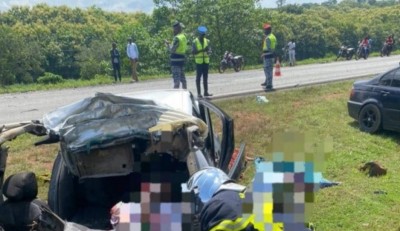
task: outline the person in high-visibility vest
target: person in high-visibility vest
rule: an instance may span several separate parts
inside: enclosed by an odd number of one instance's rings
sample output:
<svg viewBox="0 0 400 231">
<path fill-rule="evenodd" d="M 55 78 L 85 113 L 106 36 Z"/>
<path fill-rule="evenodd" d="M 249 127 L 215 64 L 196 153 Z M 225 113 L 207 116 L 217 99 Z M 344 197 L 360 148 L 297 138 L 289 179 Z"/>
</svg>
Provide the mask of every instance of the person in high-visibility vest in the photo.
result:
<svg viewBox="0 0 400 231">
<path fill-rule="evenodd" d="M 265 80 L 261 85 L 262 86 L 266 88 L 268 90 L 272 90 L 273 88 L 273 67 L 275 55 L 275 51 L 276 45 L 277 43 L 276 38 L 272 33 L 272 29 L 270 24 L 264 24 L 263 28 L 264 30 L 265 37 L 263 41 L 263 44 L 261 57 L 263 60 L 263 66 L 266 79 Z"/>
<path fill-rule="evenodd" d="M 173 29 L 174 37 L 171 45 L 166 39 L 165 43 L 170 53 L 170 62 L 172 75 L 174 84 L 173 88 L 176 89 L 180 88 L 180 84 L 182 83 L 182 88 L 187 90 L 187 83 L 184 71 L 185 60 L 186 56 L 187 44 L 187 39 L 185 35 L 182 31 L 184 27 L 182 23 L 178 22 L 173 24 Z"/>
<path fill-rule="evenodd" d="M 254 201 L 252 193 L 247 187 L 236 183 L 228 177 L 226 173 L 219 169 L 214 167 L 208 167 L 200 170 L 191 176 L 187 184 L 187 188 L 194 193 L 200 200 L 202 204 L 200 205 L 201 209 L 199 218 L 201 231 L 264 231 L 266 226 L 272 229 L 268 230 L 277 231 L 287 230 L 290 231 L 314 231 L 313 223 L 305 223 L 304 226 L 298 224 L 296 229 L 284 229 L 284 222 L 273 221 L 274 210 L 273 206 L 274 200 L 267 202 Z M 254 207 L 262 203 L 262 212 L 257 214 L 253 213 L 259 211 Z M 273 189 L 270 193 L 271 197 L 274 190 L 281 194 L 282 189 Z M 262 194 L 261 201 L 263 200 L 265 194 Z M 261 172 L 257 176 L 265 174 Z M 294 207 L 293 201 L 290 206 Z M 259 183 L 255 178 L 254 182 Z M 273 187 L 272 183 L 268 186 Z M 260 223 L 260 215 L 262 221 Z"/>
<path fill-rule="evenodd" d="M 201 91 L 201 87 L 200 84 L 202 75 L 203 77 L 204 97 L 213 96 L 208 91 L 208 74 L 210 58 L 211 51 L 210 40 L 205 38 L 207 30 L 206 26 L 199 26 L 198 29 L 199 36 L 193 41 L 192 48 L 192 52 L 194 56 L 196 65 L 196 85 L 197 93 L 198 97 L 202 98 Z"/>
</svg>

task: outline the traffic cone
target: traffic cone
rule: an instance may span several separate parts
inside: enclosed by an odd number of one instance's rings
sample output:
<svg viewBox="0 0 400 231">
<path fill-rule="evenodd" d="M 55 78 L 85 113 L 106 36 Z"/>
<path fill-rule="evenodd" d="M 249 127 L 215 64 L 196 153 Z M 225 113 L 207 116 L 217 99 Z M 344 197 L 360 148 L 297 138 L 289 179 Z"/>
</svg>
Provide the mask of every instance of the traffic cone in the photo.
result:
<svg viewBox="0 0 400 231">
<path fill-rule="evenodd" d="M 274 76 L 276 77 L 280 77 L 281 76 L 280 65 L 279 59 L 277 59 L 275 66 L 275 71 Z"/>
</svg>

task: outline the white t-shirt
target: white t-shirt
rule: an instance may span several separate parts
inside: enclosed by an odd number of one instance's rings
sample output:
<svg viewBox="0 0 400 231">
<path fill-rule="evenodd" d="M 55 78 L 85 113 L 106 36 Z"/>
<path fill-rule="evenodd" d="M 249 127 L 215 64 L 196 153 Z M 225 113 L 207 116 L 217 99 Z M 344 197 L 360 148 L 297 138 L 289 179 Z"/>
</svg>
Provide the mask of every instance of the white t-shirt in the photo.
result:
<svg viewBox="0 0 400 231">
<path fill-rule="evenodd" d="M 295 42 L 289 42 L 287 45 L 289 50 L 295 50 L 295 46 L 296 48 Z"/>
</svg>

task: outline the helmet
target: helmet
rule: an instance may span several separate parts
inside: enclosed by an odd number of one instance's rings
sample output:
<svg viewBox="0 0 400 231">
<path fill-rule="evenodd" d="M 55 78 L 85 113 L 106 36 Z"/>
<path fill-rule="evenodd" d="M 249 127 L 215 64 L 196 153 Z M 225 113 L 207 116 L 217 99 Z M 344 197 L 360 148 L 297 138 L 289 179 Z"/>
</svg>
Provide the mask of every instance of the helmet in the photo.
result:
<svg viewBox="0 0 400 231">
<path fill-rule="evenodd" d="M 208 29 L 204 26 L 199 26 L 198 29 L 199 34 L 203 34 L 202 35 L 206 34 L 207 30 Z"/>
<path fill-rule="evenodd" d="M 191 176 L 188 182 L 188 189 L 191 191 L 197 188 L 199 197 L 203 203 L 208 202 L 216 192 L 217 192 L 221 185 L 231 180 L 226 173 L 219 169 L 214 167 L 211 167 L 202 169 Z"/>
</svg>

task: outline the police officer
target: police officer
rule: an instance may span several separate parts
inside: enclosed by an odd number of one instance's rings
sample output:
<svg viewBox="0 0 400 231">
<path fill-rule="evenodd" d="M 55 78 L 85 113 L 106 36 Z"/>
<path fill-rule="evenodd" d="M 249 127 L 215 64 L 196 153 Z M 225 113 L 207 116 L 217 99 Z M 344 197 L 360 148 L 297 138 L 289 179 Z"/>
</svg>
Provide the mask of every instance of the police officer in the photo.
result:
<svg viewBox="0 0 400 231">
<path fill-rule="evenodd" d="M 263 66 L 266 79 L 265 80 L 261 85 L 262 86 L 266 88 L 268 90 L 272 90 L 273 88 L 273 79 L 272 81 L 273 73 L 273 63 L 275 55 L 276 41 L 276 37 L 272 33 L 272 29 L 270 24 L 264 24 L 263 28 L 264 30 L 265 38 L 263 41 L 263 45 L 261 58 L 263 59 Z"/>
<path fill-rule="evenodd" d="M 200 213 L 200 221 L 201 231 L 206 231 L 217 230 L 221 231 L 226 230 L 244 230 L 249 231 L 256 230 L 249 219 L 241 219 L 243 215 L 242 210 L 242 200 L 241 195 L 246 189 L 246 187 L 235 183 L 221 170 L 213 167 L 209 167 L 201 170 L 192 175 L 188 182 L 188 189 L 194 191 L 204 205 Z M 235 229 L 238 227 L 242 229 Z"/>
<path fill-rule="evenodd" d="M 206 26 L 199 26 L 198 29 L 199 37 L 194 40 L 192 46 L 192 52 L 195 58 L 196 68 L 196 85 L 198 97 L 202 97 L 200 83 L 202 75 L 203 77 L 204 97 L 213 96 L 208 91 L 208 80 L 209 60 L 209 56 L 211 53 L 210 40 L 205 37 L 207 30 Z"/>
<path fill-rule="evenodd" d="M 187 90 L 187 84 L 185 75 L 184 70 L 185 59 L 185 55 L 187 48 L 187 39 L 185 35 L 182 31 L 184 27 L 182 23 L 178 22 L 173 24 L 173 30 L 174 36 L 173 40 L 172 45 L 166 40 L 165 41 L 166 46 L 170 53 L 170 60 L 172 76 L 173 76 L 174 88 L 176 89 L 180 88 L 180 83 L 182 83 L 182 88 Z"/>
</svg>

